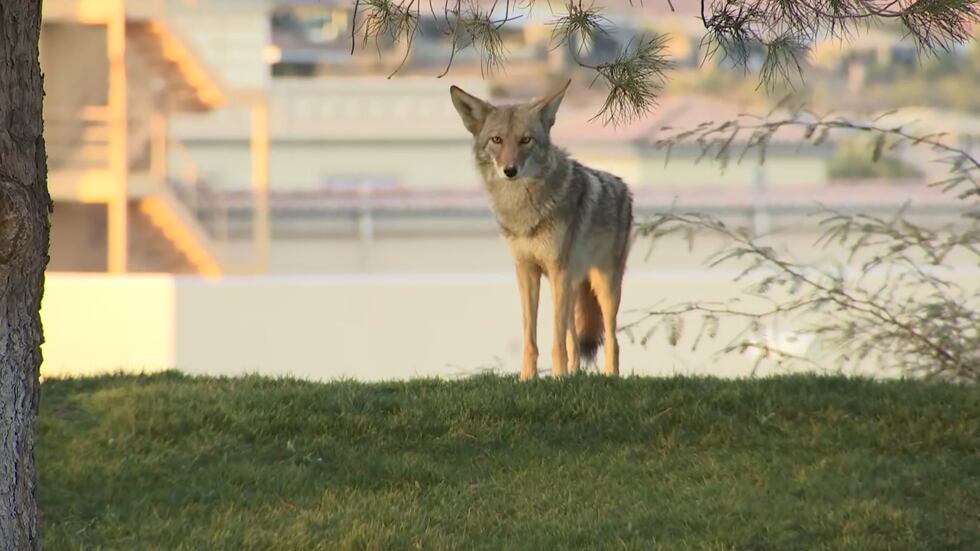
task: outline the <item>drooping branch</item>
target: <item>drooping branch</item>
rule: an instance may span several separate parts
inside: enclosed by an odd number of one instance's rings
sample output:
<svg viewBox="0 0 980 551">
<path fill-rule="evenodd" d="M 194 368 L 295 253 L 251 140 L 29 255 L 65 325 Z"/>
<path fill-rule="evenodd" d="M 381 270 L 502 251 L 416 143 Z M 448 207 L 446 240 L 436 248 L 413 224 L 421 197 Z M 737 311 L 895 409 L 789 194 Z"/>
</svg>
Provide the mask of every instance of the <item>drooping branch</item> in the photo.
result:
<svg viewBox="0 0 980 551">
<path fill-rule="evenodd" d="M 980 0 L 701 0 L 699 15 L 706 32 L 700 43 L 704 60 L 719 58 L 747 71 L 753 56 L 760 55 L 759 86 L 801 79 L 807 57 L 815 43 L 824 38 L 850 39 L 859 32 L 880 23 L 894 21 L 925 53 L 947 50 L 971 39 L 973 26 L 980 24 Z M 560 8 L 548 2 L 553 14 L 551 48 L 567 48 L 577 65 L 595 72 L 594 82 L 601 81 L 608 87 L 607 97 L 597 116 L 607 123 L 618 124 L 647 114 L 654 105 L 672 65 L 666 55 L 666 38 L 660 35 L 651 39 L 635 37 L 607 61 L 583 63 L 582 50 L 599 36 L 609 36 L 612 23 L 606 16 L 601 1 L 586 4 L 583 0 L 567 0 Z M 480 2 L 476 0 L 445 0 L 441 10 L 429 0 L 429 11 L 450 48 L 446 68 L 439 77 L 448 74 L 459 51 L 472 47 L 480 53 L 481 73 L 486 77 L 508 62 L 501 31 L 533 8 L 536 0 Z M 355 0 L 351 38 L 352 54 L 361 35 L 362 46 L 373 40 L 380 51 L 379 39 L 407 43 L 405 57 L 392 74 L 403 68 L 418 35 L 422 35 L 420 0 Z"/>
<path fill-rule="evenodd" d="M 980 221 L 973 215 L 980 200 L 977 183 L 980 163 L 971 153 L 948 142 L 943 135 L 917 134 L 906 127 L 851 121 L 841 117 L 818 117 L 800 112 L 785 118 L 742 117 L 738 120 L 704 124 L 661 140 L 657 144 L 666 148 L 685 141 L 701 148 L 703 156 L 724 161 L 733 156 L 743 157 L 747 148 L 764 151 L 775 132 L 788 127 L 802 127 L 802 143 L 819 144 L 833 131 L 863 132 L 875 137 L 869 156 L 878 157 L 884 148 L 901 144 L 932 149 L 950 166 L 950 177 L 933 184 L 964 202 L 968 216 L 936 228 L 913 223 L 902 209 L 889 219 L 869 215 L 827 211 L 819 226 L 824 229 L 814 244 L 819 247 L 840 246 L 847 252 L 848 269 L 795 261 L 769 244 L 767 236 L 753 236 L 749 232 L 703 214 L 664 214 L 638 227 L 638 235 L 653 242 L 678 233 L 691 240 L 703 233 L 724 237 L 725 245 L 707 259 L 709 267 L 734 264 L 744 266 L 736 280 L 751 281 L 746 294 L 768 306 L 749 307 L 741 299 L 728 303 L 685 302 L 666 308 L 657 307 L 642 312 L 623 328 L 631 335 L 643 330 L 642 343 L 661 327 L 668 327 L 668 343 L 677 344 L 685 315 L 702 315 L 702 329 L 692 346 L 698 347 L 704 333 L 717 336 L 719 323 L 742 319 L 744 327 L 720 353 L 756 351 L 758 363 L 766 359 L 782 363 L 815 363 L 814 358 L 802 357 L 768 340 L 764 328 L 790 323 L 796 336 L 818 338 L 832 350 L 824 360 L 839 367 L 855 366 L 870 358 L 880 365 L 932 377 L 979 381 L 980 373 L 980 289 L 969 289 L 945 277 L 947 260 L 955 255 L 980 260 Z M 743 144 L 741 152 L 735 151 L 735 143 Z"/>
<path fill-rule="evenodd" d="M 666 81 L 666 72 L 672 65 L 665 55 L 666 45 L 666 36 L 660 35 L 648 39 L 642 38 L 634 45 L 630 45 L 612 62 L 595 65 L 590 65 L 580 61 L 579 65 L 594 70 L 596 74 L 593 83 L 602 78 L 608 88 L 608 94 L 596 118 L 602 118 L 604 122 L 616 124 L 636 119 L 644 115 L 655 105 L 661 89 Z"/>
<path fill-rule="evenodd" d="M 691 129 L 677 131 L 654 142 L 657 147 L 670 151 L 678 143 L 694 143 L 699 146 L 702 158 L 713 158 L 724 165 L 734 159 L 739 161 L 752 151 L 758 152 L 760 161 L 764 161 L 767 147 L 775 133 L 790 128 L 802 129 L 800 144 L 818 146 L 825 142 L 832 132 L 842 131 L 863 133 L 872 137 L 875 143 L 870 157 L 876 161 L 885 149 L 894 149 L 900 146 L 927 147 L 941 156 L 936 160 L 949 166 L 948 177 L 930 184 L 948 192 L 955 190 L 961 199 L 971 198 L 980 199 L 980 159 L 970 152 L 949 143 L 950 136 L 944 133 L 918 134 L 908 129 L 908 125 L 882 125 L 875 121 L 863 122 L 831 114 L 821 115 L 801 109 L 779 118 L 763 118 L 753 115 L 743 115 L 734 120 L 703 123 Z M 673 128 L 663 127 L 660 132 L 672 132 Z M 737 150 L 736 143 L 742 148 Z"/>
</svg>

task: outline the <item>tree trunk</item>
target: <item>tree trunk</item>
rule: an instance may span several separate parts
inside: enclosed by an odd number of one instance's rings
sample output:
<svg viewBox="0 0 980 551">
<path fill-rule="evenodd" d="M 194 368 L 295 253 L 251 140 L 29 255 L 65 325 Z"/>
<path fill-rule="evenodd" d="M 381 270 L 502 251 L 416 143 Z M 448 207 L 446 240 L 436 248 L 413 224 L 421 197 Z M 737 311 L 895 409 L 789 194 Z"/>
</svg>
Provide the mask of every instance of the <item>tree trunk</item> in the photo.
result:
<svg viewBox="0 0 980 551">
<path fill-rule="evenodd" d="M 38 405 L 42 334 L 39 312 L 48 253 L 50 199 L 46 185 L 46 157 L 42 129 L 42 79 L 39 63 L 39 36 L 41 25 L 41 0 L 0 0 L 0 550 L 27 550 L 40 548 L 36 498 L 37 480 L 34 457 Z"/>
</svg>

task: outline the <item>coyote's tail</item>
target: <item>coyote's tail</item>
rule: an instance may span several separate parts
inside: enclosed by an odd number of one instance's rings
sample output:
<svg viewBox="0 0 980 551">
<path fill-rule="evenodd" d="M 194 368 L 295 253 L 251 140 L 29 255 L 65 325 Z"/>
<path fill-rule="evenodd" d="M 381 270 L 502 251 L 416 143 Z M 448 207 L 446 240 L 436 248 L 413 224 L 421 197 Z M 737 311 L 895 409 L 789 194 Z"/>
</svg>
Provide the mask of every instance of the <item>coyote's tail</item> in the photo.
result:
<svg viewBox="0 0 980 551">
<path fill-rule="evenodd" d="M 580 285 L 575 303 L 575 327 L 579 342 L 580 357 L 583 362 L 590 362 L 594 361 L 599 347 L 603 340 L 603 326 L 602 315 L 598 300 L 588 280 Z"/>
</svg>

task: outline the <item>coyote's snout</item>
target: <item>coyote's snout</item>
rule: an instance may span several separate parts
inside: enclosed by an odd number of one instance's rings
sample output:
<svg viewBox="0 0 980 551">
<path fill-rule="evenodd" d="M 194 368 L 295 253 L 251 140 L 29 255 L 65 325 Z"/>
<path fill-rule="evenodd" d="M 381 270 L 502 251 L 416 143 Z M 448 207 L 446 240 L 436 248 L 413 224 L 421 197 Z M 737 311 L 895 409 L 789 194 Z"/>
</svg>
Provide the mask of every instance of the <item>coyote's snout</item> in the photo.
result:
<svg viewBox="0 0 980 551">
<path fill-rule="evenodd" d="M 549 279 L 554 301 L 554 324 L 553 375 L 560 376 L 578 371 L 581 358 L 593 359 L 601 342 L 605 341 L 605 374 L 619 375 L 619 348 L 615 330 L 632 222 L 632 197 L 626 185 L 614 175 L 583 166 L 551 143 L 550 132 L 567 86 L 543 99 L 520 105 L 494 106 L 453 86 L 449 92 L 466 128 L 473 136 L 476 161 L 502 234 L 513 255 L 522 302 L 525 346 L 521 380 L 536 378 L 538 354 L 536 328 L 541 274 Z"/>
</svg>

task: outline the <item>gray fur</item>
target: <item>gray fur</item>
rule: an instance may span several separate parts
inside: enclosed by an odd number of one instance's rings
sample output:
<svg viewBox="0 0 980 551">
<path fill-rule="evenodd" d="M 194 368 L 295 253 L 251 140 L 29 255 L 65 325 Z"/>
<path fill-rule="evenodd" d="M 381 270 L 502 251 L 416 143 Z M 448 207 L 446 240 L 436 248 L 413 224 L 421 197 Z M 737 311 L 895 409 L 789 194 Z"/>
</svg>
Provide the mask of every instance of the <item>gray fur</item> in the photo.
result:
<svg viewBox="0 0 980 551">
<path fill-rule="evenodd" d="M 532 264 L 550 278 L 561 273 L 573 290 L 589 283 L 589 278 L 600 272 L 611 278 L 618 308 L 618 295 L 629 246 L 629 236 L 632 223 L 632 195 L 623 180 L 609 173 L 583 166 L 551 142 L 550 134 L 565 88 L 541 100 L 519 105 L 494 106 L 453 87 L 451 91 L 452 99 L 466 127 L 474 136 L 474 156 L 500 229 L 518 266 Z M 602 335 L 578 335 L 580 343 L 589 346 L 581 352 L 594 352 Z M 618 343 L 617 348 L 614 368 L 618 372 Z M 555 358 L 563 357 L 557 349 Z"/>
<path fill-rule="evenodd" d="M 578 240 L 608 240 L 609 249 L 624 255 L 632 222 L 632 194 L 624 182 L 615 175 L 584 166 L 570 157 L 566 151 L 551 144 L 549 139 L 547 145 L 529 155 L 526 162 L 533 176 L 520 176 L 516 179 L 502 178 L 491 156 L 477 141 L 474 147 L 474 156 L 503 236 L 508 239 L 534 237 L 544 231 L 559 229 L 566 232 L 561 257 L 554 259 L 564 262 Z M 509 106 L 504 113 L 512 113 L 517 110 Z"/>
</svg>

